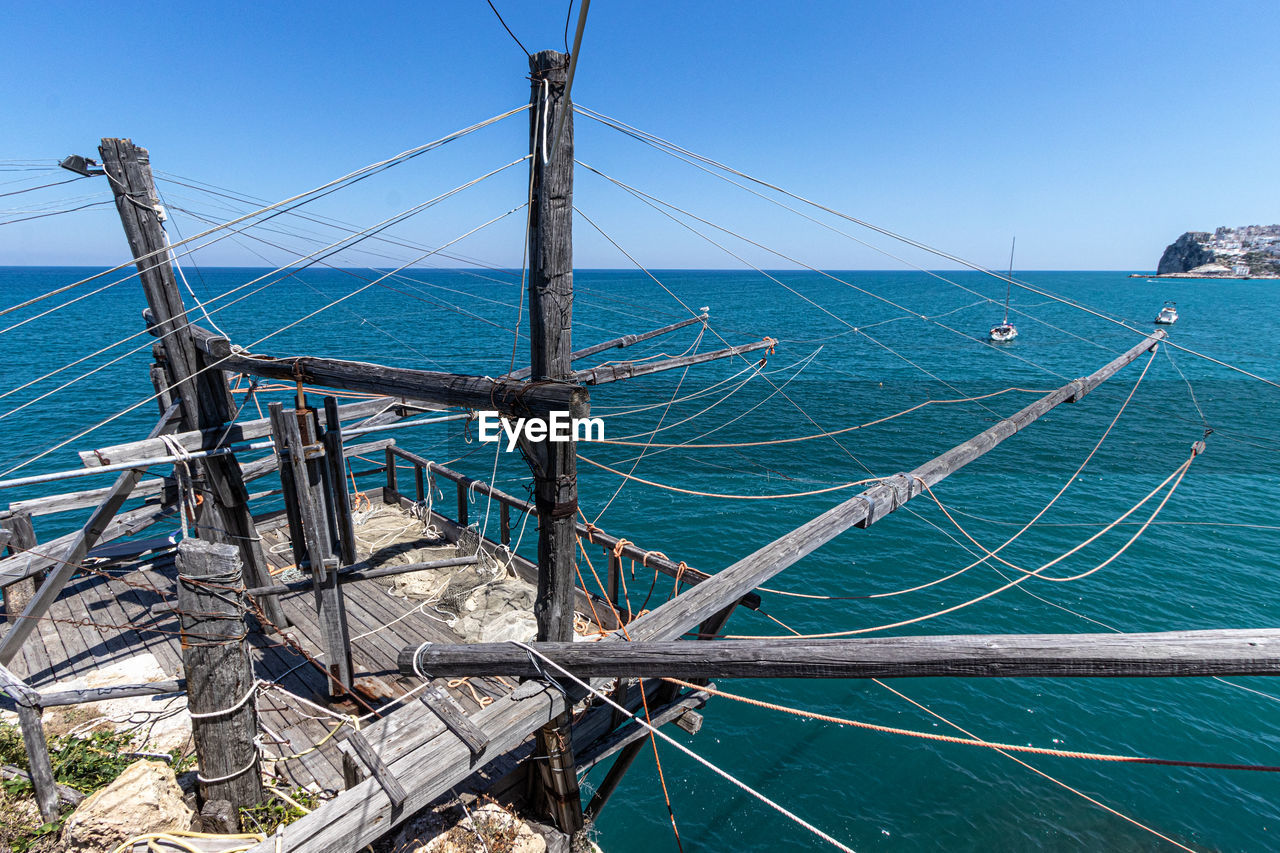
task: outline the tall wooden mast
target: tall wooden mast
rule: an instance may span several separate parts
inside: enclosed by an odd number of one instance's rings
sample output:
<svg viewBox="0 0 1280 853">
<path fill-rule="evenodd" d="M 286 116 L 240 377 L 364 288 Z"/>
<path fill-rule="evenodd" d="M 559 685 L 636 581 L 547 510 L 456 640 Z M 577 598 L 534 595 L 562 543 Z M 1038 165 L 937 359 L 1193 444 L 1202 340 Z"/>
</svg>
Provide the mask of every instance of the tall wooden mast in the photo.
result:
<svg viewBox="0 0 1280 853">
<path fill-rule="evenodd" d="M 572 224 L 573 197 L 573 112 L 565 87 L 570 57 L 548 49 L 530 57 L 531 87 L 530 134 L 531 203 L 529 211 L 528 277 L 532 383 L 549 380 L 573 381 L 571 334 L 573 298 Z M 571 641 L 573 637 L 573 608 L 578 497 L 575 441 L 547 441 L 526 443 L 525 450 L 534 475 L 534 494 L 538 517 L 538 586 L 534 609 L 540 641 Z M 569 720 L 566 712 L 539 731 L 538 749 L 547 759 L 536 762 L 535 793 L 541 792 L 546 808 L 562 830 L 573 834 L 582 827 L 582 812 L 569 735 Z"/>
</svg>

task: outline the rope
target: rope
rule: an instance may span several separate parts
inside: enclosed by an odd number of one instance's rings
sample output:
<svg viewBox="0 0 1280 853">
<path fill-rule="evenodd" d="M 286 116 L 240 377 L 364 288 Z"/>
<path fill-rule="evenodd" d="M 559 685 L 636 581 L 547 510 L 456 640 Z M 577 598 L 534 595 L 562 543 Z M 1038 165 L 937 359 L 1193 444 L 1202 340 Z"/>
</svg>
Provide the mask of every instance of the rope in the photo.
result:
<svg viewBox="0 0 1280 853">
<path fill-rule="evenodd" d="M 371 164 L 307 191 L 263 207 L 184 239 L 169 246 L 129 260 L 116 266 L 15 305 L 0 309 L 0 317 L 141 262 L 150 260 L 166 252 L 290 204 L 305 199 L 312 201 L 326 190 L 335 190 L 345 183 L 352 183 L 416 157 L 528 109 L 528 105 L 522 105 L 452 133 L 433 141 L 402 152 L 384 160 Z M 208 246 L 230 235 L 224 235 L 188 251 Z M 286 208 L 281 213 L 288 212 L 293 208 Z"/>
<path fill-rule="evenodd" d="M 636 131 L 708 164 L 785 195 L 798 201 L 914 247 L 962 265 L 975 271 L 1085 312 L 1145 337 L 1149 332 L 1134 328 L 1125 322 L 1084 305 L 1003 275 L 972 262 L 810 200 L 763 180 L 746 174 L 716 161 L 691 152 L 652 134 Z M 1280 388 L 1280 383 L 1265 378 L 1244 369 L 1170 341 L 1169 345 L 1190 354 L 1240 373 L 1271 386 Z M 605 124 L 613 123 L 615 128 L 623 123 L 588 109 L 577 107 L 580 112 Z"/>
<path fill-rule="evenodd" d="M 906 415 L 928 406 L 974 402 L 1014 392 L 1040 394 L 1049 393 L 1045 390 L 1016 387 L 1011 387 L 999 391 L 957 399 L 928 400 L 896 413 L 858 425 L 804 436 L 747 442 L 719 443 L 687 443 L 669 444 L 602 439 L 595 443 L 634 446 L 643 446 L 663 448 L 702 449 L 740 448 L 779 445 L 831 437 L 877 425 Z"/>
<path fill-rule="evenodd" d="M 1130 755 L 1088 752 L 1002 743 L 892 727 L 795 708 L 726 692 L 711 686 L 697 685 L 673 678 L 662 678 L 668 682 L 688 689 L 699 690 L 745 704 L 809 719 L 885 733 L 960 745 L 984 747 L 1008 751 L 1057 757 L 1118 763 L 1127 763 L 1207 769 L 1264 772 L 1280 772 L 1280 766 L 1243 764 L 1167 759 Z"/>
<path fill-rule="evenodd" d="M 1163 481 L 1118 519 L 1110 523 L 1100 531 L 1062 555 L 1034 570 L 1028 572 L 1008 583 L 962 603 L 926 614 L 892 623 L 850 630 L 812 634 L 796 635 L 805 639 L 816 639 L 849 636 L 891 629 L 932 619 L 962 609 L 991 597 L 1012 587 L 1017 586 L 1077 552 L 1093 542 L 1143 506 L 1173 480 L 1171 487 L 1147 520 L 1131 538 L 1106 560 L 1078 577 L 1084 577 L 1108 565 L 1124 553 L 1146 529 L 1170 499 L 1198 454 L 1199 449 L 1193 449 L 1191 456 Z M 728 639 L 768 639 L 757 635 L 722 635 Z"/>
<path fill-rule="evenodd" d="M 648 731 L 651 737 L 659 737 L 711 771 L 833 846 L 847 853 L 855 853 L 852 849 L 749 786 L 686 747 L 595 688 L 529 645 L 518 641 L 509 641 L 557 670 L 570 680 L 616 710 L 626 715 Z"/>
<path fill-rule="evenodd" d="M 587 458 L 580 454 L 576 454 L 577 459 L 621 477 L 654 487 L 689 495 L 712 498 L 746 500 L 767 500 L 806 497 L 850 488 L 856 486 L 882 482 L 884 478 L 869 478 L 809 491 L 783 494 L 747 495 L 714 493 L 685 489 L 656 482 L 635 476 Z"/>
<path fill-rule="evenodd" d="M 882 593 L 848 597 L 824 596 L 788 592 L 774 589 L 760 588 L 771 593 L 801 598 L 837 600 L 853 600 L 885 598 L 919 591 L 950 580 L 994 558 L 1003 562 L 996 554 L 1012 543 L 1043 517 L 1077 479 L 1102 446 L 1129 405 L 1155 359 L 1157 349 L 1153 349 L 1149 358 L 1121 406 L 1095 445 L 1059 490 L 1041 510 L 1012 536 L 992 551 L 961 569 L 923 584 Z M 972 541 L 934 494 L 926 485 L 926 490 L 954 525 Z"/>
</svg>

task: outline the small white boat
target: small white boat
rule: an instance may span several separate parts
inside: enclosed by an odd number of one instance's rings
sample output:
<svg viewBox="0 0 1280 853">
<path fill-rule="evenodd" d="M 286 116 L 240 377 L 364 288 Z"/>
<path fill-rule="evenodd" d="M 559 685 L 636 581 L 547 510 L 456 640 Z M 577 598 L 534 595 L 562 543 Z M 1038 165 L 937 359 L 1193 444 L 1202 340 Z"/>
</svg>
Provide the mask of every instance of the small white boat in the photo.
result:
<svg viewBox="0 0 1280 853">
<path fill-rule="evenodd" d="M 993 327 L 989 333 L 989 341 L 1000 343 L 1011 341 L 1018 336 L 1017 328 L 1011 323 L 1005 322 Z"/>
<path fill-rule="evenodd" d="M 1159 312 L 1154 321 L 1155 324 L 1162 325 L 1173 325 L 1178 319 L 1178 314 L 1176 308 L 1176 303 L 1171 301 L 1166 301 L 1163 308 Z"/>
<path fill-rule="evenodd" d="M 1011 294 L 1014 246 L 1016 246 L 1016 236 L 1011 247 L 1010 263 L 1004 317 L 1001 323 L 991 328 L 989 335 L 989 341 L 998 343 L 1009 342 L 1016 338 L 1018 334 L 1016 327 L 1008 320 L 1009 308 L 1009 302 Z"/>
</svg>

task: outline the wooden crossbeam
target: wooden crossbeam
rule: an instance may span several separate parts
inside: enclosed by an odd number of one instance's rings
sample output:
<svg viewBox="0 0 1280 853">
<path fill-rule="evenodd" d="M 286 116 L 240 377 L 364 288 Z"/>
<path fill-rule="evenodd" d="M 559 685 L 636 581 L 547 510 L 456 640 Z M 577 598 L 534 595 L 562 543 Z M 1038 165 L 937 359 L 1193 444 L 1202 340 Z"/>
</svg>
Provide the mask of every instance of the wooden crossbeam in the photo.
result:
<svg viewBox="0 0 1280 853">
<path fill-rule="evenodd" d="M 862 678 L 941 677 L 1170 677 L 1280 674 L 1280 629 L 1224 629 L 1121 634 L 967 635 L 804 640 L 782 637 L 773 639 L 607 643 L 535 643 L 536 650 L 580 677 L 683 678 Z M 525 650 L 507 642 L 478 644 L 410 646 L 401 651 L 400 671 L 412 675 L 415 666 L 438 677 L 478 676 L 539 677 L 540 671 Z"/>
<path fill-rule="evenodd" d="M 657 361 L 639 363 L 635 362 L 626 362 L 577 371 L 573 375 L 574 380 L 585 385 L 598 385 L 709 362 L 776 346 L 777 342 L 769 337 L 761 341 L 713 351 Z"/>
<path fill-rule="evenodd" d="M 444 406 L 456 406 L 480 410 L 495 410 L 517 414 L 568 411 L 575 417 L 585 417 L 588 412 L 588 392 L 569 382 L 557 381 L 529 382 L 393 367 L 371 363 L 312 357 L 280 358 L 242 354 L 233 354 L 222 360 L 219 365 L 226 370 L 290 382 L 300 380 L 309 385 L 390 396 L 405 396 Z"/>
<path fill-rule="evenodd" d="M 177 433 L 172 436 L 185 450 L 192 452 L 233 445 L 271 435 L 271 423 L 268 417 L 202 431 L 189 431 Z M 157 439 L 146 439 L 80 452 L 79 456 L 84 467 L 94 467 L 170 455 L 171 451 L 167 443 Z M 344 420 L 368 417 L 394 406 L 414 405 L 403 399 L 390 398 L 362 401 L 338 406 L 339 416 Z M 424 406 L 413 406 L 425 410 Z"/>
<path fill-rule="evenodd" d="M 708 318 L 708 314 L 704 313 L 698 316 L 664 326 L 644 333 L 621 336 L 571 353 L 569 358 L 574 361 L 591 356 L 610 349 L 629 347 L 639 343 L 697 323 L 705 323 Z M 527 379 L 531 372 L 531 367 L 525 367 L 507 374 L 505 378 L 518 379 Z"/>
</svg>

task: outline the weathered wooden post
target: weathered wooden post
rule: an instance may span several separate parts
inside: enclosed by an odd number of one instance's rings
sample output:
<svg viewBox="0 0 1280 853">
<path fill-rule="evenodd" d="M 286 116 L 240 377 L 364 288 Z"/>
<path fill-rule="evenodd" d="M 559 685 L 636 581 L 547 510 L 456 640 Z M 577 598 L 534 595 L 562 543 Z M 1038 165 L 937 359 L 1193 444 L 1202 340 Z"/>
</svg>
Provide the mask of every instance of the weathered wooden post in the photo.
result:
<svg viewBox="0 0 1280 853">
<path fill-rule="evenodd" d="M 223 427 L 231 419 L 230 398 L 225 374 L 197 348 L 174 273 L 162 223 L 163 211 L 155 190 L 148 152 L 127 139 L 103 138 L 99 150 L 129 244 L 135 258 L 154 326 L 153 331 L 162 341 L 167 387 L 180 398 L 183 430 L 203 430 Z M 270 578 L 257 531 L 247 504 L 248 496 L 238 461 L 231 454 L 201 460 L 197 465 L 210 498 L 199 505 L 199 538 L 237 544 L 247 575 L 257 585 L 266 585 Z M 280 629 L 288 625 L 282 606 L 275 599 L 266 599 L 260 604 L 267 618 Z"/>
<path fill-rule="evenodd" d="M 532 186 L 528 267 L 531 356 L 530 381 L 572 381 L 571 332 L 573 297 L 572 229 L 574 131 L 572 106 L 565 89 L 569 56 L 548 49 L 531 56 L 530 162 Z M 576 442 L 548 440 L 530 443 L 528 450 L 535 483 L 534 497 L 538 515 L 538 586 L 534 609 L 539 641 L 572 641 L 577 505 Z M 538 750 L 546 759 L 534 762 L 538 778 L 533 787 L 562 831 L 573 834 L 583 827 L 582 811 L 571 746 L 569 718 L 567 711 L 538 732 Z M 561 127 L 558 142 L 553 139 L 555 127 Z"/>
<path fill-rule="evenodd" d="M 255 680 L 248 652 L 244 602 L 244 585 L 238 549 L 233 545 L 188 539 L 179 544 L 176 559 L 178 571 L 178 601 L 181 620 L 183 659 L 198 766 L 202 801 L 227 800 L 235 807 L 255 805 L 264 799 L 257 744 L 257 713 L 253 695 Z"/>
<path fill-rule="evenodd" d="M 305 561 L 311 572 L 317 612 L 317 620 L 324 634 L 326 669 L 330 676 L 331 694 L 336 697 L 352 689 L 354 677 L 345 607 L 338 576 L 326 489 L 328 485 L 324 458 L 308 459 L 308 449 L 321 453 L 323 444 L 318 441 L 314 413 L 310 410 L 286 412 L 281 403 L 273 402 L 269 407 L 295 558 L 300 568 Z"/>
<path fill-rule="evenodd" d="M 7 694 L 16 704 L 19 723 L 29 764 L 29 772 L 42 818 L 47 822 L 57 821 L 59 811 L 59 794 L 54 778 L 42 721 L 42 708 L 39 694 L 2 665 L 0 665 L 0 690 Z"/>
<path fill-rule="evenodd" d="M 36 547 L 37 543 L 29 512 L 15 512 L 0 520 L 0 528 L 6 535 L 0 545 L 0 555 L 7 549 L 9 554 L 15 555 Z M 3 588 L 3 596 L 7 622 L 16 622 L 23 611 L 35 594 L 38 583 L 43 579 L 44 573 L 25 578 Z"/>
</svg>

